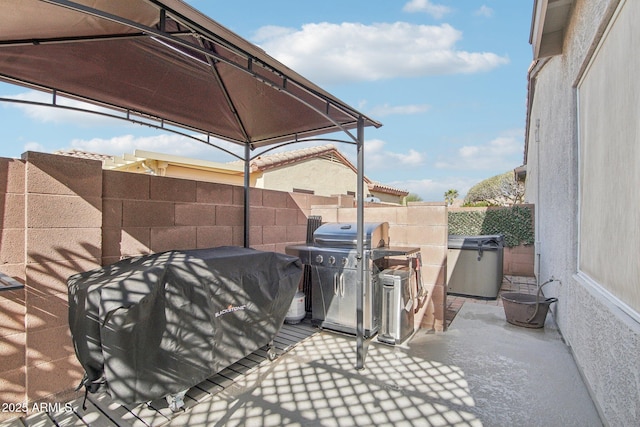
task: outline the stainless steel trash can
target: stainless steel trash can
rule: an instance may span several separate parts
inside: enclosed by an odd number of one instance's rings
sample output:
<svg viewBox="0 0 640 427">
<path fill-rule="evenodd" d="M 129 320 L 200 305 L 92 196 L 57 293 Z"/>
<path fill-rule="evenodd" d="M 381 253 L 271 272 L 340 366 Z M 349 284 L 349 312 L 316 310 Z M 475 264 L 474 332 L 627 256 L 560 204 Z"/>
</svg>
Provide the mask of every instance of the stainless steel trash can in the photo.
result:
<svg viewBox="0 0 640 427">
<path fill-rule="evenodd" d="M 411 279 L 412 275 L 410 269 L 386 269 L 380 273 L 380 281 L 382 285 L 382 305 L 381 326 L 377 337 L 379 341 L 394 345 L 399 344 L 406 340 L 414 331 L 414 317 L 413 294 L 412 290 L 415 286 Z"/>
<path fill-rule="evenodd" d="M 490 235 L 470 236 L 450 235 L 448 241 L 447 276 L 448 293 L 490 299 L 497 298 L 503 279 L 503 263 L 504 235 Z"/>
</svg>

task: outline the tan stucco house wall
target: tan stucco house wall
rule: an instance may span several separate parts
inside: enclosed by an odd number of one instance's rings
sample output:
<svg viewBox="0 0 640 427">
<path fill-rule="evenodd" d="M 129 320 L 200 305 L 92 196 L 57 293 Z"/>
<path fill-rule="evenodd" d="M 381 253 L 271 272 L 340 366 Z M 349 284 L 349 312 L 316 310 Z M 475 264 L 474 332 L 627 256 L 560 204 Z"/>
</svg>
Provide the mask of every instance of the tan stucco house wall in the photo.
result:
<svg viewBox="0 0 640 427">
<path fill-rule="evenodd" d="M 536 57 L 530 69 L 526 162 L 526 201 L 536 205 L 536 273 L 539 282 L 554 280 L 544 287 L 546 297 L 558 297 L 553 314 L 584 378 L 605 425 L 618 426 L 638 425 L 640 418 L 640 265 L 640 193 L 637 186 L 640 181 L 640 81 L 638 74 L 640 59 L 636 53 L 640 42 L 640 2 L 633 0 L 565 0 L 557 2 L 537 1 L 532 36 L 534 51 L 552 53 Z M 567 16 L 562 28 L 551 27 L 558 24 L 560 11 Z"/>
<path fill-rule="evenodd" d="M 279 167 L 259 172 L 259 176 L 256 180 L 256 187 L 290 192 L 302 190 L 310 191 L 317 195 L 324 196 L 329 196 L 341 194 L 356 194 L 357 176 L 349 167 L 341 163 L 321 158 L 312 158 Z"/>
</svg>

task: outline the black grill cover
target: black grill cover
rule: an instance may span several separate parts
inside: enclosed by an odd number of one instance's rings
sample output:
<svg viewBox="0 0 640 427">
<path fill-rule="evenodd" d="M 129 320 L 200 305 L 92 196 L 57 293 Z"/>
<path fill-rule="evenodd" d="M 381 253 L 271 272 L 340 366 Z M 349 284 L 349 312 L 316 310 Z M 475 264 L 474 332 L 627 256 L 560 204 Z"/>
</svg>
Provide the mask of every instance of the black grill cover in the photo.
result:
<svg viewBox="0 0 640 427">
<path fill-rule="evenodd" d="M 270 342 L 279 331 L 298 286 L 302 273 L 302 266 L 298 258 L 282 254 L 237 247 L 220 247 L 200 250 L 171 251 L 129 259 L 98 269 L 74 275 L 68 279 L 69 307 L 69 324 L 77 356 L 86 373 L 84 384 L 89 392 L 106 391 L 115 399 L 126 404 L 147 401 L 188 389 Z"/>
</svg>

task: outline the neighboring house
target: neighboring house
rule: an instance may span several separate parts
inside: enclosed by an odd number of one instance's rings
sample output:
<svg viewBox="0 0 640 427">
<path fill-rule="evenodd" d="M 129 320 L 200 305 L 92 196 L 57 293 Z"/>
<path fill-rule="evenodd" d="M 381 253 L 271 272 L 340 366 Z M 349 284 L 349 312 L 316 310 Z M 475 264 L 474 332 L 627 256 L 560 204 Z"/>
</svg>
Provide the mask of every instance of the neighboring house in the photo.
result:
<svg viewBox="0 0 640 427">
<path fill-rule="evenodd" d="M 79 150 L 58 150 L 54 154 L 99 160 L 103 162 L 103 169 L 122 171 L 163 176 L 201 181 L 221 183 L 233 185 L 243 185 L 244 166 L 209 161 L 172 155 L 142 150 L 135 150 L 134 155 L 126 154 L 122 156 L 114 156 L 92 153 Z M 253 178 L 250 186 L 256 186 Z"/>
<path fill-rule="evenodd" d="M 546 297 L 558 297 L 558 304 L 552 304 L 554 317 L 572 353 L 606 425 L 617 426 L 640 425 L 640 192 L 637 187 L 640 180 L 640 57 L 637 53 L 640 42 L 640 0 L 536 0 L 531 31 L 534 61 L 530 68 L 525 159 L 526 171 L 526 202 L 536 204 L 536 270 L 539 283 L 555 279 L 543 288 Z M 551 360 L 548 369 L 555 369 Z"/>
<path fill-rule="evenodd" d="M 252 177 L 256 175 L 256 187 L 291 192 L 304 192 L 324 196 L 344 194 L 356 196 L 357 186 L 357 168 L 332 145 L 319 146 L 261 156 L 251 162 L 251 171 Z M 409 192 L 374 182 L 365 177 L 365 193 L 371 199 L 386 203 L 402 204 L 404 198 Z"/>
<path fill-rule="evenodd" d="M 355 197 L 357 188 L 357 168 L 342 155 L 332 144 L 260 156 L 250 162 L 250 187 L 291 192 L 301 192 L 323 196 L 350 195 Z M 133 155 L 109 156 L 75 150 L 55 152 L 58 154 L 99 160 L 103 161 L 103 168 L 130 172 L 237 185 L 243 185 L 244 175 L 243 161 L 220 163 L 140 150 L 136 150 Z M 367 200 L 384 203 L 401 204 L 409 192 L 371 181 L 365 177 Z"/>
</svg>

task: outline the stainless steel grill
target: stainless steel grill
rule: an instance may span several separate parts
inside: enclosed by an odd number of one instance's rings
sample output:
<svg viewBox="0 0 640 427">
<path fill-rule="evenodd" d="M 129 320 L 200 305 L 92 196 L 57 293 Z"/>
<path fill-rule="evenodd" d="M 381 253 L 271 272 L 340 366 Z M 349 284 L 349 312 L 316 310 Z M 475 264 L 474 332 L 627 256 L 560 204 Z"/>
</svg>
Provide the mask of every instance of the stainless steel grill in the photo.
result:
<svg viewBox="0 0 640 427">
<path fill-rule="evenodd" d="M 286 250 L 287 254 L 298 256 L 304 264 L 310 267 L 311 295 L 306 298 L 311 300 L 311 319 L 314 324 L 324 328 L 356 335 L 357 277 L 358 272 L 357 245 L 357 227 L 355 223 L 328 223 L 318 227 L 313 233 L 312 243 L 288 246 Z M 382 291 L 379 273 L 386 268 L 386 257 L 417 252 L 419 248 L 393 248 L 389 246 L 389 226 L 387 222 L 365 223 L 363 231 L 363 249 L 362 260 L 364 267 L 363 291 L 364 295 L 363 314 L 364 337 L 370 337 L 376 334 L 380 328 L 382 311 L 381 306 Z"/>
<path fill-rule="evenodd" d="M 356 334 L 357 274 L 357 228 L 355 223 L 328 223 L 318 227 L 313 234 L 313 242 L 309 244 L 287 246 L 286 253 L 300 257 L 303 264 L 310 266 L 311 284 L 311 321 L 320 327 L 352 334 Z M 364 291 L 363 324 L 365 337 L 373 336 L 380 329 L 380 297 L 381 293 L 378 276 L 380 269 L 376 262 L 372 249 L 387 246 L 389 241 L 388 223 L 365 223 L 363 245 L 364 279 L 363 283 Z"/>
</svg>

